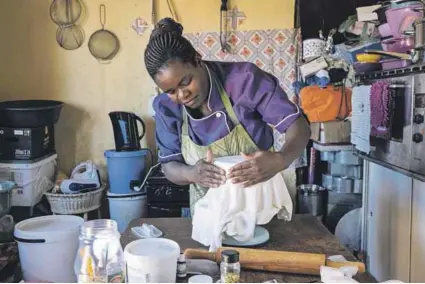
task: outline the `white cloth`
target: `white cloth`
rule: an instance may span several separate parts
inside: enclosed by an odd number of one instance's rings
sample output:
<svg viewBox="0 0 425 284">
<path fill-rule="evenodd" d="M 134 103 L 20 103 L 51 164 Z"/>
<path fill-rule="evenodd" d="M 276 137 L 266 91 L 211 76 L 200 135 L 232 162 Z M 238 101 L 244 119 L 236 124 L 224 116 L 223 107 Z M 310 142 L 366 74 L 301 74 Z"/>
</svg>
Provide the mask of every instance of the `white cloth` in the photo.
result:
<svg viewBox="0 0 425 284">
<path fill-rule="evenodd" d="M 353 88 L 352 97 L 352 110 L 351 133 L 351 143 L 355 145 L 356 149 L 357 149 L 369 155 L 370 149 L 370 131 L 371 127 L 370 122 L 371 118 L 370 98 L 371 86 L 358 86 Z"/>
<path fill-rule="evenodd" d="M 282 174 L 278 174 L 267 181 L 244 189 L 241 184 L 234 184 L 229 180 L 223 185 L 217 188 L 213 188 L 208 191 L 206 195 L 195 204 L 193 220 L 192 238 L 204 245 L 210 247 L 209 250 L 214 251 L 222 245 L 222 237 L 224 233 L 229 236 L 241 242 L 247 241 L 253 238 L 255 226 L 267 224 L 276 214 L 279 219 L 291 220 L 293 208 L 292 200 L 284 181 Z M 243 156 L 220 157 L 213 163 L 227 172 L 230 168 L 244 160 Z"/>
</svg>

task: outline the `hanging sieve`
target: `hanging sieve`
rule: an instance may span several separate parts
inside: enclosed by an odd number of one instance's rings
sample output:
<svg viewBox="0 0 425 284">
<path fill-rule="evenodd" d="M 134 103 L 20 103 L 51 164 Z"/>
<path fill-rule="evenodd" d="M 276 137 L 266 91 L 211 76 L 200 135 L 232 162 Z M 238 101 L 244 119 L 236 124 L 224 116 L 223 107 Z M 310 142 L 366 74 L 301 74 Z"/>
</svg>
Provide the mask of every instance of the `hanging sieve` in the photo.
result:
<svg viewBox="0 0 425 284">
<path fill-rule="evenodd" d="M 81 15 L 82 11 L 82 6 L 80 0 L 54 0 L 50 6 L 50 16 L 53 21 L 60 27 L 72 25 L 76 23 L 79 19 Z"/>
<path fill-rule="evenodd" d="M 75 25 L 72 25 L 64 27 L 59 27 L 57 30 L 56 35 L 56 39 L 59 45 L 63 48 L 67 50 L 74 50 L 78 48 L 83 44 L 85 37 L 84 33 L 80 26 Z"/>
<path fill-rule="evenodd" d="M 101 62 L 106 62 L 111 60 L 115 57 L 118 52 L 120 47 L 120 43 L 118 38 L 115 34 L 110 31 L 105 29 L 106 17 L 106 8 L 103 3 L 100 7 L 100 21 L 102 28 L 92 34 L 89 40 L 88 45 L 90 53 L 97 59 Z"/>
</svg>

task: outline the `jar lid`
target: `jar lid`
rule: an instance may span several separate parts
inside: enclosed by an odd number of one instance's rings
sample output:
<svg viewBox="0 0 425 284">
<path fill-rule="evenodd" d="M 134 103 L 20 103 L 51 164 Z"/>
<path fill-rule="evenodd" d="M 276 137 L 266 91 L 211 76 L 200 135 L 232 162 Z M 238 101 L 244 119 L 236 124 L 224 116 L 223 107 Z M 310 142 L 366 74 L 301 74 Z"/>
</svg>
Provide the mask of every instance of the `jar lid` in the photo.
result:
<svg viewBox="0 0 425 284">
<path fill-rule="evenodd" d="M 213 283 L 213 278 L 207 275 L 196 275 L 189 278 L 188 283 Z"/>
<path fill-rule="evenodd" d="M 186 258 L 184 254 L 182 253 L 179 255 L 178 262 L 186 262 Z"/>
<path fill-rule="evenodd" d="M 221 252 L 222 260 L 222 261 L 228 263 L 235 263 L 239 262 L 239 252 L 235 250 L 225 250 Z"/>
</svg>

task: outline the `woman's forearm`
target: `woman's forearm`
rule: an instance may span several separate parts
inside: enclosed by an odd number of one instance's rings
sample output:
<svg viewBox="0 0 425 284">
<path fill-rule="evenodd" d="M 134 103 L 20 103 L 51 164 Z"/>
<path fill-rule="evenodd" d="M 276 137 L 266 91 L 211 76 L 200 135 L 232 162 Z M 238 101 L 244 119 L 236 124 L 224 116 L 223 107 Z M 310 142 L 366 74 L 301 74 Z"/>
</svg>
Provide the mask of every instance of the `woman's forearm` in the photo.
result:
<svg viewBox="0 0 425 284">
<path fill-rule="evenodd" d="M 305 118 L 301 116 L 290 126 L 286 132 L 285 137 L 285 143 L 283 147 L 279 153 L 281 154 L 283 163 L 283 169 L 288 168 L 294 161 L 296 159 L 301 156 L 306 147 L 311 136 L 311 131 L 310 127 Z"/>
<path fill-rule="evenodd" d="M 193 167 L 180 162 L 174 161 L 173 161 L 163 164 L 162 163 L 162 168 L 167 179 L 172 182 L 178 185 L 187 185 L 193 183 L 192 175 Z"/>
</svg>

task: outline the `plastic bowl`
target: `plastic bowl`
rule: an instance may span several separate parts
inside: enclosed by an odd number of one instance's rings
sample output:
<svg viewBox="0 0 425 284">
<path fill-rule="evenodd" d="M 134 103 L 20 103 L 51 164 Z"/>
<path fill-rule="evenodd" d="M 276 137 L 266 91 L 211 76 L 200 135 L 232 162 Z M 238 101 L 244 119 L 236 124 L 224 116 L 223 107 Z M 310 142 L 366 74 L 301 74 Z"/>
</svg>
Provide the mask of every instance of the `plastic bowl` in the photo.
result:
<svg viewBox="0 0 425 284">
<path fill-rule="evenodd" d="M 381 57 L 380 55 L 370 54 L 366 54 L 362 53 L 364 54 L 357 54 L 356 57 L 359 62 L 366 63 L 375 63 L 380 61 Z"/>
</svg>

